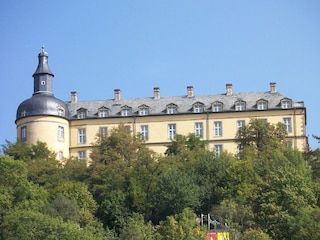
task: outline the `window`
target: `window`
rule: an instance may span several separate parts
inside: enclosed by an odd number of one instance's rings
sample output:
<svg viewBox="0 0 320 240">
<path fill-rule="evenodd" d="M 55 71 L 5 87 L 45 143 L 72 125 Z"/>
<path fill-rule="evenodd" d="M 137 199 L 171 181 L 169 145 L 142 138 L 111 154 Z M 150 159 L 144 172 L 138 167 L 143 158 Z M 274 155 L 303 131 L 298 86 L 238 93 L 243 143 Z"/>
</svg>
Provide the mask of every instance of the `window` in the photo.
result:
<svg viewBox="0 0 320 240">
<path fill-rule="evenodd" d="M 291 108 L 291 100 L 290 99 L 286 99 L 281 101 L 281 105 L 282 109 L 286 109 Z"/>
<path fill-rule="evenodd" d="M 58 158 L 59 160 L 63 160 L 64 157 L 63 152 L 64 151 L 59 151 L 58 154 Z"/>
<path fill-rule="evenodd" d="M 78 119 L 82 119 L 86 118 L 86 114 L 87 116 L 86 111 L 84 108 L 83 110 L 79 110 L 77 114 L 78 118 Z"/>
<path fill-rule="evenodd" d="M 149 113 L 149 108 L 147 106 L 143 105 L 139 107 L 139 115 L 144 116 L 144 115 L 148 115 Z"/>
<path fill-rule="evenodd" d="M 237 147 L 237 153 L 240 153 L 244 148 L 242 144 L 238 144 Z"/>
<path fill-rule="evenodd" d="M 121 111 L 121 115 L 124 116 L 131 116 L 131 108 L 126 106 L 127 107 L 123 107 Z"/>
<path fill-rule="evenodd" d="M 260 110 L 266 110 L 267 108 L 267 102 L 263 100 L 259 101 L 257 103 L 257 109 Z"/>
<path fill-rule="evenodd" d="M 293 145 L 292 141 L 286 141 L 285 143 L 285 147 L 288 148 L 292 149 Z"/>
<path fill-rule="evenodd" d="M 213 103 L 212 109 L 213 107 L 213 112 L 221 112 L 223 110 L 223 106 L 222 103 L 218 102 L 214 102 L 216 103 Z"/>
<path fill-rule="evenodd" d="M 41 81 L 41 85 L 45 85 L 47 83 L 45 81 Z"/>
<path fill-rule="evenodd" d="M 201 103 L 196 103 L 195 105 L 194 103 L 193 110 L 194 113 L 199 113 L 204 112 L 204 105 Z"/>
<path fill-rule="evenodd" d="M 195 136 L 199 137 L 203 137 L 203 123 L 201 122 L 197 122 L 199 123 L 195 123 Z"/>
<path fill-rule="evenodd" d="M 25 111 L 27 110 L 22 110 L 21 113 L 21 117 L 25 117 L 27 112 Z"/>
<path fill-rule="evenodd" d="M 214 136 L 222 136 L 222 122 L 220 121 L 216 122 L 214 122 Z"/>
<path fill-rule="evenodd" d="M 86 129 L 82 128 L 83 129 L 78 129 L 78 142 L 79 144 L 83 144 L 86 143 Z"/>
<path fill-rule="evenodd" d="M 62 108 L 58 108 L 58 116 L 64 116 L 64 109 Z"/>
<path fill-rule="evenodd" d="M 285 124 L 287 132 L 289 133 L 292 132 L 291 119 L 292 118 L 284 118 L 283 121 L 284 125 Z"/>
<path fill-rule="evenodd" d="M 245 126 L 245 120 L 238 120 L 237 123 L 237 129 L 238 129 L 243 126 Z"/>
<path fill-rule="evenodd" d="M 222 151 L 222 145 L 214 145 L 214 150 L 215 156 L 220 156 Z"/>
<path fill-rule="evenodd" d="M 167 113 L 169 114 L 173 114 L 177 113 L 177 106 L 175 104 L 171 104 L 167 106 Z"/>
<path fill-rule="evenodd" d="M 78 159 L 81 160 L 85 160 L 86 158 L 86 151 L 78 151 Z"/>
<path fill-rule="evenodd" d="M 60 126 L 58 126 L 58 140 L 61 140 L 59 141 L 64 140 L 64 127 Z"/>
<path fill-rule="evenodd" d="M 140 131 L 141 137 L 145 140 L 149 139 L 148 138 L 148 125 L 142 125 L 140 128 Z"/>
<path fill-rule="evenodd" d="M 21 131 L 20 136 L 21 134 L 20 138 L 21 136 L 21 141 L 26 141 L 27 139 L 27 128 L 28 127 L 25 126 L 21 127 Z"/>
<path fill-rule="evenodd" d="M 99 117 L 101 118 L 108 117 L 108 110 L 103 108 L 104 109 L 99 109 Z"/>
<path fill-rule="evenodd" d="M 107 137 L 108 133 L 108 128 L 106 127 L 100 127 L 99 130 L 99 136 L 101 142 L 103 140 Z"/>
<path fill-rule="evenodd" d="M 175 137 L 176 133 L 176 124 L 168 124 L 168 137 L 169 139 L 173 139 Z"/>
<path fill-rule="evenodd" d="M 244 111 L 246 107 L 245 102 L 241 101 L 237 101 L 239 102 L 236 102 L 235 106 L 235 110 L 238 111 Z"/>
<path fill-rule="evenodd" d="M 123 127 L 125 127 L 125 131 L 129 134 L 131 133 L 131 126 L 127 125 L 125 126 Z"/>
</svg>

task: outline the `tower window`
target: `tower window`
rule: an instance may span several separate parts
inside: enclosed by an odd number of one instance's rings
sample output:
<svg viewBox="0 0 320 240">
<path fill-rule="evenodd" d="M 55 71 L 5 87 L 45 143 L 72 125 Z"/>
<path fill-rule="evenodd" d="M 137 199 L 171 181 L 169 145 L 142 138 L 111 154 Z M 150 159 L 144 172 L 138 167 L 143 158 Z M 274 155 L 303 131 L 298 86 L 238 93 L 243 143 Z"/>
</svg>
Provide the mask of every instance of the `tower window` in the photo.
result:
<svg viewBox="0 0 320 240">
<path fill-rule="evenodd" d="M 58 139 L 59 141 L 63 141 L 64 139 L 64 127 L 60 126 L 58 126 Z"/>
<path fill-rule="evenodd" d="M 26 141 L 27 139 L 27 128 L 28 127 L 24 126 L 22 127 L 21 128 L 21 134 L 20 132 L 21 141 Z"/>
<path fill-rule="evenodd" d="M 41 81 L 41 85 L 46 85 L 46 82 L 45 81 Z"/>
</svg>

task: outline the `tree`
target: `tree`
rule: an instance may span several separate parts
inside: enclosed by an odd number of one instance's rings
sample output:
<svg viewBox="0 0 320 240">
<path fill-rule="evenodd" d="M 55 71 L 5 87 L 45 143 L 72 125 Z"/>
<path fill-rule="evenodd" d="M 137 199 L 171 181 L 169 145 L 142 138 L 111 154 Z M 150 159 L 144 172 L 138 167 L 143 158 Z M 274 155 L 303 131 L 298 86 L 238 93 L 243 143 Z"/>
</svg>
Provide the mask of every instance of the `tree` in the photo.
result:
<svg viewBox="0 0 320 240">
<path fill-rule="evenodd" d="M 200 227 L 199 221 L 197 221 L 197 217 L 195 213 L 190 209 L 186 208 L 180 213 L 173 216 L 167 216 L 165 220 L 161 221 L 159 225 L 158 230 L 162 240 L 178 240 L 182 239 L 195 240 L 203 240 L 205 237 L 205 232 Z"/>
<path fill-rule="evenodd" d="M 257 154 L 263 153 L 265 156 L 266 152 L 271 153 L 276 149 L 284 150 L 284 141 L 287 134 L 286 129 L 284 124 L 279 122 L 278 124 L 274 125 L 269 123 L 263 119 L 251 119 L 248 125 L 240 127 L 236 136 L 236 142 L 241 144 L 244 149 L 248 148 L 253 150 Z"/>
<path fill-rule="evenodd" d="M 153 196 L 154 208 L 156 215 L 155 217 L 159 220 L 163 219 L 167 216 L 175 214 L 182 212 L 186 208 L 197 209 L 200 205 L 199 199 L 200 195 L 200 190 L 199 186 L 195 182 L 194 177 L 183 171 L 173 168 L 166 172 L 159 180 L 156 187 L 155 192 Z"/>
</svg>

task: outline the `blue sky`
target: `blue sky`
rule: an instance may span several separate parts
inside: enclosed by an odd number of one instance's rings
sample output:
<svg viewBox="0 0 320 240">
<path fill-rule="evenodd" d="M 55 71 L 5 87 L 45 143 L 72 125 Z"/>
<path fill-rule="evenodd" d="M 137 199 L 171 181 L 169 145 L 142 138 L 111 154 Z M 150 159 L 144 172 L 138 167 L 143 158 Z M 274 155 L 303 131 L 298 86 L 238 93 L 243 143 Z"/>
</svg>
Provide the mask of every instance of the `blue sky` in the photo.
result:
<svg viewBox="0 0 320 240">
<path fill-rule="evenodd" d="M 15 116 L 18 105 L 33 94 L 33 75 L 38 63 L 37 56 L 43 45 L 49 54 L 49 66 L 54 75 L 53 90 L 56 97 L 66 101 L 70 100 L 70 91 L 78 91 L 78 100 L 96 100 L 113 98 L 113 89 L 120 88 L 122 98 L 153 96 L 153 87 L 160 87 L 162 96 L 185 95 L 187 85 L 193 86 L 195 95 L 224 93 L 226 83 L 232 83 L 234 92 L 269 91 L 269 82 L 277 82 L 277 91 L 296 101 L 304 101 L 307 111 L 307 132 L 311 149 L 319 148 L 320 144 L 312 138 L 312 134 L 320 136 L 319 90 L 320 86 L 320 0 L 224 0 L 126 0 L 116 1 L 106 0 L 84 1 L 74 0 L 64 1 L 22 0 L 18 1 L 2 0 L 0 4 L 0 69 L 2 110 L 0 129 L 0 144 L 4 144 L 6 139 L 12 142 L 16 142 Z"/>
</svg>

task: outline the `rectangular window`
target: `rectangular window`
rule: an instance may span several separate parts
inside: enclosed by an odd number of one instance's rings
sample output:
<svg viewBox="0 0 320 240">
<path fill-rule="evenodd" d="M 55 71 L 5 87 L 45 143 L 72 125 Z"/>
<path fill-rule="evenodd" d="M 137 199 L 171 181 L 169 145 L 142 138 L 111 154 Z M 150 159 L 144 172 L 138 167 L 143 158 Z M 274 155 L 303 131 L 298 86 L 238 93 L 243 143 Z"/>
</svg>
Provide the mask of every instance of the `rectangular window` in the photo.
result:
<svg viewBox="0 0 320 240">
<path fill-rule="evenodd" d="M 221 112 L 222 110 L 222 104 L 221 103 L 217 103 L 213 105 L 213 111 L 216 112 Z"/>
<path fill-rule="evenodd" d="M 58 154 L 58 158 L 59 160 L 63 160 L 64 157 L 63 152 L 64 151 L 59 151 Z"/>
<path fill-rule="evenodd" d="M 59 141 L 64 140 L 64 127 L 60 126 L 58 126 L 58 140 L 61 140 Z"/>
<path fill-rule="evenodd" d="M 79 144 L 83 144 L 86 143 L 86 129 L 82 128 L 83 129 L 78 129 L 78 142 Z"/>
<path fill-rule="evenodd" d="M 169 139 L 173 139 L 175 137 L 176 133 L 176 124 L 168 124 L 168 137 Z"/>
<path fill-rule="evenodd" d="M 86 112 L 84 111 L 79 111 L 78 114 L 78 119 L 82 119 L 86 118 Z"/>
<path fill-rule="evenodd" d="M 282 103 L 282 107 L 283 109 L 287 109 L 291 107 L 291 101 L 287 100 L 284 100 L 280 103 Z"/>
<path fill-rule="evenodd" d="M 289 133 L 292 132 L 291 118 L 284 118 L 283 121 L 284 125 L 285 124 L 287 132 Z"/>
<path fill-rule="evenodd" d="M 260 101 L 262 102 L 258 102 L 258 110 L 266 110 L 267 108 L 267 103 L 264 101 Z"/>
<path fill-rule="evenodd" d="M 145 140 L 149 139 L 148 138 L 148 125 L 142 125 L 140 128 L 140 131 L 141 137 Z"/>
<path fill-rule="evenodd" d="M 237 123 L 237 129 L 238 129 L 243 126 L 245 126 L 245 120 L 238 120 Z"/>
<path fill-rule="evenodd" d="M 177 113 L 177 108 L 173 106 L 174 107 L 168 107 L 167 110 L 168 115 L 169 114 L 173 114 Z"/>
<path fill-rule="evenodd" d="M 244 111 L 245 109 L 245 103 L 244 102 L 240 102 L 236 104 L 236 111 Z"/>
<path fill-rule="evenodd" d="M 215 156 L 220 156 L 222 151 L 222 145 L 214 145 L 214 150 Z"/>
<path fill-rule="evenodd" d="M 141 116 L 148 115 L 148 108 L 140 108 L 139 113 Z"/>
<path fill-rule="evenodd" d="M 195 105 L 194 107 L 194 111 L 195 113 L 199 113 L 203 112 L 203 106 L 201 105 Z"/>
<path fill-rule="evenodd" d="M 220 121 L 216 122 L 214 122 L 214 136 L 222 136 L 222 122 Z"/>
<path fill-rule="evenodd" d="M 130 109 L 122 109 L 122 116 L 130 116 L 131 114 L 131 113 Z"/>
<path fill-rule="evenodd" d="M 78 159 L 83 160 L 87 159 L 86 158 L 86 151 L 78 151 Z"/>
<path fill-rule="evenodd" d="M 24 126 L 22 127 L 21 128 L 21 134 L 20 132 L 21 141 L 26 141 L 27 139 L 27 128 L 28 127 Z"/>
<path fill-rule="evenodd" d="M 101 110 L 99 112 L 99 117 L 103 118 L 108 116 L 108 111 L 105 109 Z"/>
<path fill-rule="evenodd" d="M 201 122 L 197 122 L 199 123 L 195 123 L 195 136 L 199 137 L 203 137 L 203 123 Z"/>
<path fill-rule="evenodd" d="M 100 141 L 101 141 L 107 137 L 108 133 L 108 128 L 106 127 L 100 127 L 99 130 L 99 135 Z"/>
</svg>

